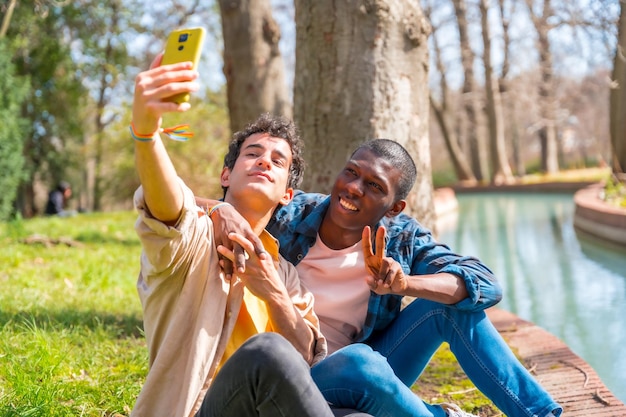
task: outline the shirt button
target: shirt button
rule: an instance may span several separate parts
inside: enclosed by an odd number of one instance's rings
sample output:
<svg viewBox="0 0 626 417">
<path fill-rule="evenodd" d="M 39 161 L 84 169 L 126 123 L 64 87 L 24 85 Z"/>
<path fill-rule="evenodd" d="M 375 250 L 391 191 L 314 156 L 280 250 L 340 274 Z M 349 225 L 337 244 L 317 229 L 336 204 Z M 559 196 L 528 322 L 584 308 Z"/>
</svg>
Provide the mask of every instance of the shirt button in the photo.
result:
<svg viewBox="0 0 626 417">
<path fill-rule="evenodd" d="M 297 260 L 302 260 L 303 256 L 302 254 L 298 254 L 297 256 Z"/>
</svg>

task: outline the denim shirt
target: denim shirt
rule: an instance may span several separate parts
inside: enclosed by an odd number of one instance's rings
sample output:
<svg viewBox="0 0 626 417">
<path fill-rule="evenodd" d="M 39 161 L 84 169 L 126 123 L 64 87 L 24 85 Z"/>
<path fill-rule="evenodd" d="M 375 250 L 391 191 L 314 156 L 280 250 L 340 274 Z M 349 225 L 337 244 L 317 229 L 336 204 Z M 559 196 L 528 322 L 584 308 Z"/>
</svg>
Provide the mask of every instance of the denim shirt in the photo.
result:
<svg viewBox="0 0 626 417">
<path fill-rule="evenodd" d="M 491 270 L 474 257 L 462 256 L 453 253 L 448 246 L 437 242 L 429 231 L 411 217 L 402 213 L 394 217 L 384 217 L 379 223 L 387 228 L 386 255 L 399 262 L 405 274 L 412 275 L 419 275 L 441 273 L 450 273 L 463 278 L 469 297 L 450 307 L 468 311 L 480 311 L 498 303 L 502 297 L 502 290 Z M 303 259 L 314 244 L 324 216 L 329 206 L 330 197 L 326 195 L 296 191 L 291 203 L 278 209 L 267 227 L 268 231 L 280 241 L 280 254 L 296 266 Z M 363 330 L 357 337 L 356 342 L 367 341 L 374 333 L 387 327 L 399 313 L 403 296 L 395 294 L 379 295 L 371 291 L 368 306 L 368 310 Z"/>
</svg>

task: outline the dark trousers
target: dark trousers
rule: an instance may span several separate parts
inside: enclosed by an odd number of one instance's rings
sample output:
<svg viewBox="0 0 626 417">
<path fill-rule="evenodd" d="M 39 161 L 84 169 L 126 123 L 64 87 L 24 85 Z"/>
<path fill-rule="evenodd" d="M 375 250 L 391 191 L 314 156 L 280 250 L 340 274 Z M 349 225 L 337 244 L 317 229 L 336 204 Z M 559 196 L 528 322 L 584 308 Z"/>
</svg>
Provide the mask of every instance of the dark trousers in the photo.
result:
<svg viewBox="0 0 626 417">
<path fill-rule="evenodd" d="M 223 366 L 211 385 L 198 412 L 195 417 L 246 417 L 250 416 L 275 417 L 293 416 L 304 417 L 367 416 L 367 414 L 354 413 L 348 410 L 332 410 L 313 381 L 308 364 L 286 339 L 275 333 L 262 333 L 251 338 L 238 349 Z"/>
</svg>

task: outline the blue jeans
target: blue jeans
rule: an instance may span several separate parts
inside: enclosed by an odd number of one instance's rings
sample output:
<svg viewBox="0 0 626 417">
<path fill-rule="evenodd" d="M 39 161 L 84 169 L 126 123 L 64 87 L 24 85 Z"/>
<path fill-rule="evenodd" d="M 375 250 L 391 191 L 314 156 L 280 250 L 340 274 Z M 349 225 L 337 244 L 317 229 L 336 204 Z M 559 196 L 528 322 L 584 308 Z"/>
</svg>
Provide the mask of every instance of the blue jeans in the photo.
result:
<svg viewBox="0 0 626 417">
<path fill-rule="evenodd" d="M 462 311 L 431 301 L 416 299 L 383 331 L 368 340 L 367 345 L 359 343 L 344 347 L 313 367 L 312 372 L 313 378 L 324 396 L 329 402 L 339 406 L 355 408 L 379 417 L 446 416 L 441 406 L 425 404 L 409 387 L 417 380 L 436 351 L 443 342 L 447 342 L 462 368 L 473 383 L 508 417 L 543 417 L 554 410 L 558 416 L 563 411 L 560 407 L 516 358 L 484 312 L 472 312 Z"/>
</svg>

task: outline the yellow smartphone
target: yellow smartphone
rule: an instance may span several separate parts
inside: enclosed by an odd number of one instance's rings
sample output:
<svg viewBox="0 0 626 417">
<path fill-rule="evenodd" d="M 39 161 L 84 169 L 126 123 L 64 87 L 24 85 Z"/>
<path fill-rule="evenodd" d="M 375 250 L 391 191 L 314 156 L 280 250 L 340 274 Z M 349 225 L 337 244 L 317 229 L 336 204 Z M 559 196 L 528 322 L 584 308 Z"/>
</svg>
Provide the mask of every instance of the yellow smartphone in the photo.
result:
<svg viewBox="0 0 626 417">
<path fill-rule="evenodd" d="M 176 30 L 170 33 L 167 40 L 164 53 L 162 60 L 161 65 L 171 64 L 180 62 L 193 61 L 193 68 L 196 69 L 200 59 L 202 47 L 204 42 L 205 34 L 205 30 L 201 27 L 196 28 L 182 29 Z M 179 104 L 184 102 L 188 102 L 190 97 L 189 93 L 182 93 L 163 99 L 166 101 L 171 101 Z"/>
</svg>

